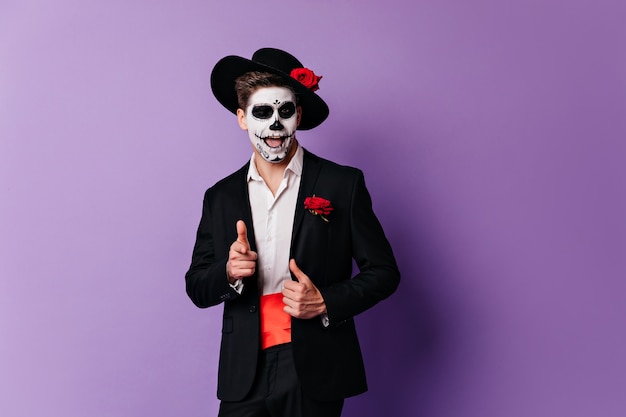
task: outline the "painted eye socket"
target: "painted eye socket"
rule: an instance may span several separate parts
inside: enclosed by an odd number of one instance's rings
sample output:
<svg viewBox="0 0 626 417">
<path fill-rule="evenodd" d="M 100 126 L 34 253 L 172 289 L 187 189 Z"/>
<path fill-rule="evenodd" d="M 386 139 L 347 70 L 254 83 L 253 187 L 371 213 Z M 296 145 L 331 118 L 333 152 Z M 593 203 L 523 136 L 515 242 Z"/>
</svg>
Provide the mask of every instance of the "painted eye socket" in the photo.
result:
<svg viewBox="0 0 626 417">
<path fill-rule="evenodd" d="M 258 119 L 268 119 L 272 117 L 274 110 L 271 106 L 267 105 L 254 105 L 251 112 L 253 117 L 257 118 Z"/>
<path fill-rule="evenodd" d="M 291 117 L 295 114 L 296 110 L 295 104 L 292 102 L 287 102 L 280 107 L 279 107 L 278 111 L 281 118 L 287 119 Z"/>
</svg>

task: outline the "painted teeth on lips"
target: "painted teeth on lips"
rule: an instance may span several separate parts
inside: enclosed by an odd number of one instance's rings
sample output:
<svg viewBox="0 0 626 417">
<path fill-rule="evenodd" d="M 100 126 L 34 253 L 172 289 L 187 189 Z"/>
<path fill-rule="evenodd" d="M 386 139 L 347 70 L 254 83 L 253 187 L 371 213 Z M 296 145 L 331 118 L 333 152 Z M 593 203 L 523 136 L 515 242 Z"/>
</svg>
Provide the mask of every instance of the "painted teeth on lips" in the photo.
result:
<svg viewBox="0 0 626 417">
<path fill-rule="evenodd" d="M 285 135 L 267 136 L 262 136 L 255 134 L 255 135 L 258 139 L 265 140 L 271 140 L 269 139 L 278 140 L 282 140 L 286 139 L 290 137 L 290 135 Z"/>
</svg>

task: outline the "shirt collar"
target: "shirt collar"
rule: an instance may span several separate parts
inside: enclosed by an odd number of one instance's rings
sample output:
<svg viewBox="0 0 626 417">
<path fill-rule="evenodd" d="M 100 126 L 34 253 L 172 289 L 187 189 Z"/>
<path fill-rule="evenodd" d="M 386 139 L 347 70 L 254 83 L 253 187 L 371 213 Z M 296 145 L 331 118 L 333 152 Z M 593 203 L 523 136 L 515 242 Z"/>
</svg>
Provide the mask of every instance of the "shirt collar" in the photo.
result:
<svg viewBox="0 0 626 417">
<path fill-rule="evenodd" d="M 290 171 L 297 176 L 302 176 L 303 162 L 304 152 L 302 147 L 297 143 L 297 148 L 295 153 L 289 163 L 285 169 L 285 175 L 288 175 L 286 171 Z M 262 181 L 262 178 L 259 173 L 256 166 L 255 161 L 255 153 L 253 153 L 250 162 L 247 177 L 247 181 L 253 180 L 256 181 Z"/>
</svg>

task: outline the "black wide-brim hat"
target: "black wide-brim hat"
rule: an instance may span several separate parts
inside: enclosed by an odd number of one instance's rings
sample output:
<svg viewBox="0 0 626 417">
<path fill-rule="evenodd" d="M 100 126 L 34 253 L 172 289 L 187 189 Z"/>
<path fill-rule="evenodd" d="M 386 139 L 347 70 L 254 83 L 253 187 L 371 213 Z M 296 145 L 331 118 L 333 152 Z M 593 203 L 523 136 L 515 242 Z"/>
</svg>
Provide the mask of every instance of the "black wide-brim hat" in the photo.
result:
<svg viewBox="0 0 626 417">
<path fill-rule="evenodd" d="M 329 111 L 327 104 L 314 92 L 294 78 L 290 76 L 293 69 L 305 67 L 295 57 L 284 51 L 273 48 L 261 48 L 254 53 L 251 60 L 237 56 L 227 56 L 218 61 L 211 74 L 211 86 L 213 93 L 217 99 L 226 109 L 235 114 L 239 106 L 235 89 L 235 80 L 240 76 L 251 71 L 267 72 L 281 76 L 299 97 L 299 103 L 302 108 L 302 114 L 298 130 L 305 130 L 311 129 L 319 125 L 328 117 Z"/>
</svg>

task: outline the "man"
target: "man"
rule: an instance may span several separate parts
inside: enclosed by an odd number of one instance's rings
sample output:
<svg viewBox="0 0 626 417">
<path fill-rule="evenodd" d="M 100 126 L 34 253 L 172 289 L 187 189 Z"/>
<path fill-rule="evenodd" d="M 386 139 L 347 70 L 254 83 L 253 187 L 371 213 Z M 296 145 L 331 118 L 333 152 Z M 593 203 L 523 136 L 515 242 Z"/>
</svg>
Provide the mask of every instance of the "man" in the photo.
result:
<svg viewBox="0 0 626 417">
<path fill-rule="evenodd" d="M 266 48 L 256 51 L 251 60 L 229 55 L 217 63 L 211 75 L 212 90 L 219 102 L 236 115 L 239 126 L 247 132 L 253 148 L 252 158 L 247 164 L 206 191 L 190 269 L 186 275 L 186 289 L 191 300 L 201 309 L 224 302 L 223 323 L 218 378 L 219 415 L 223 417 L 268 416 L 300 417 L 307 416 L 340 416 L 344 398 L 366 392 L 365 374 L 353 317 L 395 292 L 399 281 L 399 272 L 390 246 L 374 213 L 361 171 L 322 159 L 303 149 L 296 139 L 296 130 L 312 129 L 322 123 L 328 115 L 328 105 L 315 93 L 320 78 L 291 55 L 278 49 Z M 353 258 L 360 272 L 351 278 Z"/>
</svg>

